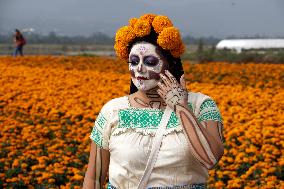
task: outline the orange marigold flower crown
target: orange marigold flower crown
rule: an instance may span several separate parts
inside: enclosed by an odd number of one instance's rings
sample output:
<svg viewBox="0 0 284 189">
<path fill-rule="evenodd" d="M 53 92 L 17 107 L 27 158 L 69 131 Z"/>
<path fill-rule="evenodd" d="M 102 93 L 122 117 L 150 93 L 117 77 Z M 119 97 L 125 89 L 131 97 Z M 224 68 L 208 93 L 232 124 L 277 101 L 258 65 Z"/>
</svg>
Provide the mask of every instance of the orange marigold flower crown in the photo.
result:
<svg viewBox="0 0 284 189">
<path fill-rule="evenodd" d="M 157 36 L 156 43 L 163 49 L 169 51 L 171 55 L 175 58 L 179 57 L 183 54 L 185 50 L 185 46 L 182 41 L 180 33 L 178 29 L 174 27 L 171 21 L 168 17 L 161 15 L 150 14 L 146 14 L 138 18 L 130 18 L 128 26 L 124 26 L 118 29 L 115 38 L 115 43 L 114 48 L 116 53 L 119 58 L 127 60 L 128 58 L 129 49 L 128 49 L 130 45 L 134 40 L 138 38 L 142 38 L 147 36 L 154 31 Z"/>
</svg>

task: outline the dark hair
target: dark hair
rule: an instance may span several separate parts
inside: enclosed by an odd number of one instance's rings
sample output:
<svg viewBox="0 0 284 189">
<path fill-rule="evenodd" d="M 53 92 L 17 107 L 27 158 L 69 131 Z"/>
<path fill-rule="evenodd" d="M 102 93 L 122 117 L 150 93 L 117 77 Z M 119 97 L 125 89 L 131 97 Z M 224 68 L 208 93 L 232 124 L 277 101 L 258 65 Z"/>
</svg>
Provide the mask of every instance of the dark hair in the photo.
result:
<svg viewBox="0 0 284 189">
<path fill-rule="evenodd" d="M 176 78 L 178 82 L 180 82 L 180 78 L 184 73 L 182 63 L 180 57 L 178 58 L 173 57 L 170 52 L 170 51 L 162 49 L 157 43 L 157 36 L 156 32 L 155 32 L 152 27 L 150 34 L 144 37 L 137 38 L 129 44 L 128 50 L 128 54 L 129 54 L 132 47 L 135 43 L 142 41 L 150 43 L 158 47 L 158 48 L 162 55 L 163 56 L 166 58 L 169 64 L 169 70 L 172 75 Z M 138 91 L 137 87 L 135 86 L 131 79 L 130 90 L 130 94 L 134 93 Z"/>
</svg>

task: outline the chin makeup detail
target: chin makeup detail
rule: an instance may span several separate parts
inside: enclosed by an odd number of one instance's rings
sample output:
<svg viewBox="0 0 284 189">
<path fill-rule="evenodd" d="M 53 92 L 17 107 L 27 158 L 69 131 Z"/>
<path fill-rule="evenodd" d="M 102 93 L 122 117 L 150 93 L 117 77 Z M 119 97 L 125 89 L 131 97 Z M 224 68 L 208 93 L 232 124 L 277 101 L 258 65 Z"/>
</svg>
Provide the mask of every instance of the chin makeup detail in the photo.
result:
<svg viewBox="0 0 284 189">
<path fill-rule="evenodd" d="M 132 80 L 135 86 L 139 89 L 145 91 L 149 90 L 155 87 L 156 85 L 157 87 L 157 81 L 156 81 L 152 79 L 142 79 L 132 78 Z"/>
</svg>

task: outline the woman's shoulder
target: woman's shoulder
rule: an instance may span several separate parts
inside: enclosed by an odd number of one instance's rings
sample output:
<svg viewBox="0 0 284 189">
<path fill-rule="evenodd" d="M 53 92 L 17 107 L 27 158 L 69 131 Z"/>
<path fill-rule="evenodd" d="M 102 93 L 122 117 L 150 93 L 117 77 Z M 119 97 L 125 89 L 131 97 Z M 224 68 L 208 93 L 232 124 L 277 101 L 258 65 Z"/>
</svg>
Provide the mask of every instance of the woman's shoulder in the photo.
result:
<svg viewBox="0 0 284 189">
<path fill-rule="evenodd" d="M 223 119 L 221 115 L 220 110 L 217 105 L 217 104 L 214 99 L 207 95 L 202 93 L 198 92 L 197 93 L 191 92 L 188 97 L 190 102 L 193 103 L 193 109 L 195 114 L 200 122 L 206 120 L 211 120 L 218 121 L 223 124 Z"/>
<path fill-rule="evenodd" d="M 206 100 L 211 100 L 213 99 L 209 96 L 200 92 L 193 92 L 189 91 L 188 94 L 188 102 L 191 103 L 196 104 L 201 103 Z"/>
<path fill-rule="evenodd" d="M 191 107 L 194 112 L 198 114 L 199 113 L 203 105 L 209 103 L 214 103 L 215 105 L 215 101 L 209 96 L 200 92 L 190 92 L 192 91 L 188 92 L 188 103 L 190 107 Z"/>
<path fill-rule="evenodd" d="M 118 97 L 111 99 L 104 104 L 101 110 L 101 111 L 106 112 L 106 111 L 109 112 L 119 109 L 124 108 L 128 106 L 128 101 L 127 96 L 120 96 L 122 97 Z"/>
</svg>

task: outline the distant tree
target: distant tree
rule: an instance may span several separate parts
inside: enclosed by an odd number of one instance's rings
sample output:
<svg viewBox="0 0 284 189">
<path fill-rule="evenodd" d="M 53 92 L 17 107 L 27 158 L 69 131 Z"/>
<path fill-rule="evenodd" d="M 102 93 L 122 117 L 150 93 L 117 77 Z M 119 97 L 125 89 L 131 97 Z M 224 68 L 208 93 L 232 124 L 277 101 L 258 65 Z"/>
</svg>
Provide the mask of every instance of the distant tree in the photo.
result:
<svg viewBox="0 0 284 189">
<path fill-rule="evenodd" d="M 211 48 L 210 50 L 212 54 L 214 54 L 216 50 L 216 46 L 217 45 L 213 44 L 212 43 Z"/>
<path fill-rule="evenodd" d="M 105 34 L 101 32 L 95 32 L 97 33 L 93 33 L 90 37 L 90 39 L 93 43 L 98 44 L 113 44 L 112 38 Z"/>
<path fill-rule="evenodd" d="M 52 31 L 50 32 L 49 33 L 47 39 L 48 37 L 48 41 L 50 41 L 52 43 L 56 43 L 60 40 L 58 40 L 56 32 Z"/>
<path fill-rule="evenodd" d="M 202 38 L 200 38 L 198 44 L 197 52 L 200 53 L 204 52 L 203 51 L 203 42 Z"/>
<path fill-rule="evenodd" d="M 188 35 L 184 37 L 183 40 L 184 43 L 189 45 L 192 44 L 197 44 L 198 42 L 199 41 L 195 38 L 189 35 Z"/>
</svg>

